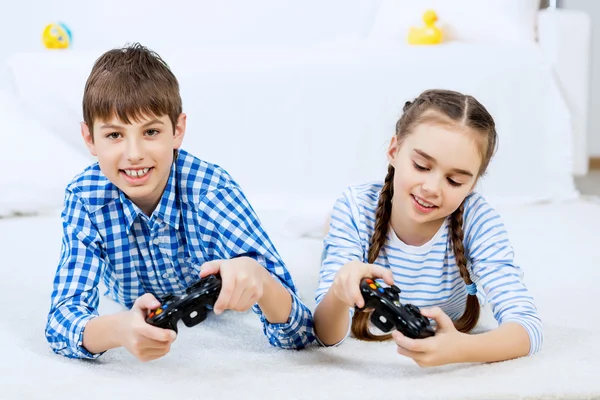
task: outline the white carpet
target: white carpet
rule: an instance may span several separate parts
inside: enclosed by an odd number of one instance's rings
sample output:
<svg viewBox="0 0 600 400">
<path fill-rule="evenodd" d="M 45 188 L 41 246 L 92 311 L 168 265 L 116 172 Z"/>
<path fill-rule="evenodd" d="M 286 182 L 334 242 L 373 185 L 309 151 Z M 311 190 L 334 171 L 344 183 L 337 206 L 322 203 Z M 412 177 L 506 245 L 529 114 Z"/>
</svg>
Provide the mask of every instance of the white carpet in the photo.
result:
<svg viewBox="0 0 600 400">
<path fill-rule="evenodd" d="M 53 354 L 45 342 L 44 328 L 52 280 L 60 248 L 60 221 L 58 215 L 0 220 L 0 288 L 3 316 L 0 320 L 0 339 L 3 344 L 0 359 L 0 399 L 87 398 L 211 399 L 216 398 L 249 399 L 269 398 L 344 399 L 386 398 L 395 399 L 442 398 L 446 399 L 519 398 L 600 398 L 600 326 L 597 297 L 600 274 L 598 251 L 600 232 L 600 203 L 594 200 L 584 200 L 566 204 L 501 209 L 526 276 L 526 282 L 536 298 L 545 327 L 546 340 L 542 352 L 533 357 L 486 365 L 458 365 L 424 369 L 396 354 L 393 342 L 374 344 L 349 340 L 337 348 L 313 348 L 299 352 L 271 348 L 263 336 L 256 315 L 229 312 L 219 317 L 213 316 L 194 328 L 180 327 L 180 334 L 168 356 L 143 365 L 122 349 L 110 351 L 94 362 L 67 359 Z M 313 308 L 321 244 L 319 239 L 292 237 L 283 233 L 280 217 L 264 214 L 264 222 L 285 259 L 307 303 Z M 105 312 L 118 309 L 113 303 L 104 300 L 101 307 Z"/>
</svg>

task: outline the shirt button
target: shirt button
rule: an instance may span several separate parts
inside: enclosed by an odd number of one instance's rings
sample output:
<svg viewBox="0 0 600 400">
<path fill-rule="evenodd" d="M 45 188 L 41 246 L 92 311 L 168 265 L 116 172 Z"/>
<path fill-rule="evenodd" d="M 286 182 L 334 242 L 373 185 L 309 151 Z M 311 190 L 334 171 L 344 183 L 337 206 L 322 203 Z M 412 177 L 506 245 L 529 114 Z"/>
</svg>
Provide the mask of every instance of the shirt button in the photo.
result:
<svg viewBox="0 0 600 400">
<path fill-rule="evenodd" d="M 170 273 L 165 273 L 162 275 L 164 279 L 168 279 L 170 275 L 168 274 Z"/>
<path fill-rule="evenodd" d="M 153 241 L 154 244 L 157 245 L 160 243 L 160 239 L 159 238 L 155 238 Z"/>
</svg>

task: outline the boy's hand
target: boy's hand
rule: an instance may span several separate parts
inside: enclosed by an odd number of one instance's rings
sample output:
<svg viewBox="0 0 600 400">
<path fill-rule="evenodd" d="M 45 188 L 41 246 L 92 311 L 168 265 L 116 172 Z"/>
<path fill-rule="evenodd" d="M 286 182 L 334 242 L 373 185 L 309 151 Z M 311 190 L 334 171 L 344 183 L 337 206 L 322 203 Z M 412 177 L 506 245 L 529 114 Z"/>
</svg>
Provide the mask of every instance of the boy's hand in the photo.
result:
<svg viewBox="0 0 600 400">
<path fill-rule="evenodd" d="M 382 278 L 389 286 L 394 284 L 392 271 L 377 265 L 363 263 L 356 261 L 352 261 L 341 267 L 336 274 L 330 290 L 341 301 L 350 307 L 358 306 L 359 308 L 364 306 L 364 300 L 360 291 L 360 281 L 364 278 Z"/>
<path fill-rule="evenodd" d="M 246 257 L 241 257 L 228 260 L 215 260 L 205 263 L 201 267 L 200 277 L 203 278 L 209 275 L 220 273 L 222 281 L 222 287 L 218 298 L 214 306 L 214 311 L 216 315 L 221 314 L 224 310 L 229 309 L 237 311 L 247 311 L 262 298 L 264 287 L 266 280 L 270 276 L 263 266 L 253 259 Z"/>
<path fill-rule="evenodd" d="M 170 350 L 170 346 L 176 338 L 176 333 L 169 329 L 165 329 L 153 326 L 149 324 L 145 321 L 149 310 L 158 308 L 160 304 L 152 294 L 147 293 L 137 299 L 130 311 L 124 314 L 125 320 L 122 326 L 121 344 L 133 355 L 141 361 L 146 362 L 159 358 L 167 354 Z"/>
</svg>

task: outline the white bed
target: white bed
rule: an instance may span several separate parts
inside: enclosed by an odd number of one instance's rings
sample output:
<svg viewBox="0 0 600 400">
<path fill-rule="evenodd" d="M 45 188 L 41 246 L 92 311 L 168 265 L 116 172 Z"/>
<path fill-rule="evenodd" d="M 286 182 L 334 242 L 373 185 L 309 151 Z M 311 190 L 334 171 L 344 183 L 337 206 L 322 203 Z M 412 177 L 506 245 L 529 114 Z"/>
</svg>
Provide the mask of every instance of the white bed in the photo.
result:
<svg viewBox="0 0 600 400">
<path fill-rule="evenodd" d="M 0 288 L 3 316 L 0 320 L 2 398 L 53 399 L 83 396 L 88 399 L 124 398 L 220 399 L 225 398 L 261 399 L 279 397 L 296 399 L 433 398 L 455 399 L 510 398 L 600 398 L 600 381 L 596 378 L 600 369 L 599 314 L 595 305 L 600 271 L 596 252 L 600 203 L 592 199 L 557 205 L 544 205 L 501 208 L 524 270 L 526 282 L 535 296 L 545 327 L 545 342 L 542 352 L 532 357 L 486 365 L 459 365 L 423 369 L 396 354 L 393 343 L 365 343 L 350 339 L 341 346 L 332 348 L 311 348 L 300 352 L 279 350 L 267 345 L 255 314 L 226 313 L 219 317 L 213 316 L 194 328 L 180 327 L 180 334 L 167 357 L 143 365 L 121 349 L 109 352 L 93 362 L 66 359 L 51 352 L 45 341 L 44 328 L 54 270 L 59 252 L 61 228 L 59 214 L 24 218 L 0 219 Z M 287 263 L 305 300 L 313 308 L 321 243 L 319 238 L 299 237 L 283 227 L 281 215 L 258 211 Z M 118 307 L 102 298 L 101 312 L 117 311 Z M 494 327 L 487 314 L 478 330 Z"/>
</svg>

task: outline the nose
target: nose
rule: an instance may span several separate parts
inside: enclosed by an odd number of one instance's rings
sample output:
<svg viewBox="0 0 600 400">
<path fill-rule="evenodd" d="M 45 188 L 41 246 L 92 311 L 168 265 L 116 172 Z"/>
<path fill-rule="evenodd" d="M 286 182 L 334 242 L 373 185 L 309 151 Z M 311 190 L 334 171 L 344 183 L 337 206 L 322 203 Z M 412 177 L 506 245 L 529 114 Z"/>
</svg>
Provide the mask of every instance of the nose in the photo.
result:
<svg viewBox="0 0 600 400">
<path fill-rule="evenodd" d="M 143 160 L 143 147 L 141 143 L 135 138 L 129 138 L 126 144 L 126 156 L 128 160 L 133 163 L 139 162 L 139 161 Z"/>
<path fill-rule="evenodd" d="M 441 178 L 436 175 L 437 174 L 429 173 L 425 179 L 422 184 L 422 190 L 423 192 L 436 197 L 440 195 L 441 189 Z"/>
</svg>

